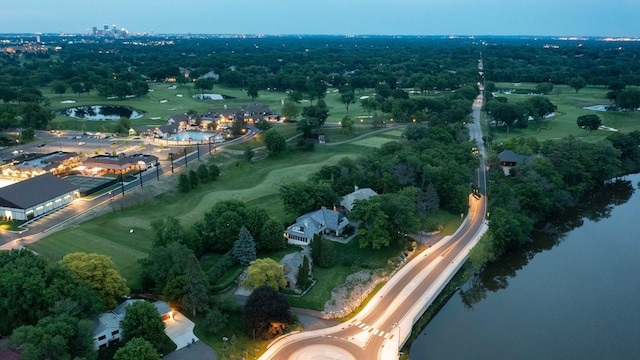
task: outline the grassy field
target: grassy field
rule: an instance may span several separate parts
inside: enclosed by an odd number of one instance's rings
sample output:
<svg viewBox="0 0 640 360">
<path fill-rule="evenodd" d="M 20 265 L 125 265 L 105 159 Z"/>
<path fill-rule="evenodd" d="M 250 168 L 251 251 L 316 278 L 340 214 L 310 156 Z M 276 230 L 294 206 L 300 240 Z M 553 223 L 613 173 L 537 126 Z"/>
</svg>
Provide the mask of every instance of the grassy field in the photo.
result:
<svg viewBox="0 0 640 360">
<path fill-rule="evenodd" d="M 529 128 L 523 130 L 512 128 L 508 135 L 503 128 L 492 127 L 493 141 L 503 141 L 510 138 L 534 136 L 539 140 L 557 139 L 571 135 L 581 138 L 586 141 L 598 141 L 612 133 L 606 130 L 598 130 L 591 133 L 587 130 L 581 129 L 576 125 L 576 121 L 579 116 L 590 114 L 597 114 L 602 120 L 602 125 L 616 129 L 623 132 L 629 132 L 635 130 L 640 130 L 640 113 L 636 112 L 630 113 L 607 112 L 583 109 L 586 107 L 596 105 L 610 105 L 610 101 L 606 99 L 608 88 L 591 86 L 582 89 L 577 93 L 571 88 L 565 85 L 555 85 L 552 93 L 547 96 L 550 101 L 557 106 L 557 115 L 545 121 L 543 125 L 539 127 L 531 122 Z M 523 83 L 517 86 L 511 83 L 496 83 L 496 89 L 514 90 L 518 93 L 498 95 L 506 97 L 511 102 L 517 102 L 522 101 L 528 97 L 527 92 L 534 90 L 537 84 Z"/>
<path fill-rule="evenodd" d="M 286 212 L 279 196 L 279 187 L 283 184 L 296 180 L 304 180 L 322 166 L 336 163 L 345 156 L 356 158 L 365 154 L 369 151 L 366 147 L 351 145 L 342 145 L 334 147 L 319 147 L 316 151 L 302 153 L 290 152 L 278 157 L 250 163 L 223 152 L 212 156 L 210 160 L 220 165 L 223 169 L 221 177 L 215 182 L 201 186 L 195 191 L 186 194 L 170 192 L 160 196 L 148 203 L 99 217 L 53 234 L 38 242 L 31 244 L 30 248 L 55 262 L 66 254 L 74 251 L 94 252 L 111 256 L 117 270 L 128 280 L 128 286 L 134 289 L 139 288 L 138 276 L 139 268 L 137 260 L 146 256 L 150 249 L 153 236 L 150 224 L 153 220 L 171 216 L 178 217 L 186 228 L 202 218 L 203 213 L 211 209 L 214 204 L 221 200 L 235 199 L 246 202 L 250 206 L 257 206 L 266 209 L 271 216 L 282 222 L 292 222 L 297 215 Z"/>
</svg>

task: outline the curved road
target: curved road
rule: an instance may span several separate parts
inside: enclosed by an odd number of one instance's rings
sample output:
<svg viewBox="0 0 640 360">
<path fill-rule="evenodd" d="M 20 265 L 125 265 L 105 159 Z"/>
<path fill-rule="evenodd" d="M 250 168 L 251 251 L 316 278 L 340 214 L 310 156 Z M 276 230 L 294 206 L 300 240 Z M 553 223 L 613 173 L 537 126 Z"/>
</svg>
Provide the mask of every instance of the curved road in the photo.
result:
<svg viewBox="0 0 640 360">
<path fill-rule="evenodd" d="M 359 314 L 347 322 L 330 328 L 294 334 L 280 338 L 273 343 L 261 358 L 268 359 L 310 360 L 331 359 L 389 359 L 396 358 L 401 347 L 414 324 L 457 271 L 467 258 L 468 252 L 486 229 L 484 218 L 486 211 L 486 196 L 477 198 L 470 196 L 470 208 L 466 219 L 454 235 L 444 239 L 417 256 L 396 273 Z M 469 126 L 471 137 L 477 141 L 480 158 L 480 166 L 476 172 L 476 182 L 481 192 L 485 193 L 485 178 L 484 149 L 480 124 L 480 110 L 482 106 L 482 94 L 474 101 L 473 110 L 474 123 Z"/>
</svg>

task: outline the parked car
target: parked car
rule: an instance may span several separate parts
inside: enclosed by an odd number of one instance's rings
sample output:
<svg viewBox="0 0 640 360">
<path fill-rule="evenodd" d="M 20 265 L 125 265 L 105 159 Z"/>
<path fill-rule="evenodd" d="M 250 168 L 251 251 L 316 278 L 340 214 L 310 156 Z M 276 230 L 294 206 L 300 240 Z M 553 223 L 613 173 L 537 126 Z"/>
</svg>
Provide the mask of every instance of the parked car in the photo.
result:
<svg viewBox="0 0 640 360">
<path fill-rule="evenodd" d="M 87 143 L 83 142 L 79 142 L 78 145 L 79 146 L 85 145 Z"/>
</svg>

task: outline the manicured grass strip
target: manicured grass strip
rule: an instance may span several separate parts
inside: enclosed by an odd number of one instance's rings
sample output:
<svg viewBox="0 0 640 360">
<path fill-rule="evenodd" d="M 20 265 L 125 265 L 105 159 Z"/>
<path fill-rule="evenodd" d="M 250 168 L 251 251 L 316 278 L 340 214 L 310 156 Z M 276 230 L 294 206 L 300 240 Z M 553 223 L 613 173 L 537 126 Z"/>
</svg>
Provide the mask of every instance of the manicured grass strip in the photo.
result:
<svg viewBox="0 0 640 360">
<path fill-rule="evenodd" d="M 354 145 L 358 145 L 376 148 L 380 148 L 383 144 L 390 142 L 397 141 L 397 139 L 394 139 L 377 136 L 372 136 L 374 137 L 369 137 L 353 142 Z"/>
<path fill-rule="evenodd" d="M 492 125 L 491 130 L 494 143 L 501 142 L 514 137 L 534 137 L 540 140 L 559 139 L 571 135 L 578 137 L 585 141 L 594 142 L 601 140 L 610 135 L 611 131 L 601 130 L 593 131 L 590 135 L 587 130 L 581 129 L 577 126 L 576 121 L 579 116 L 590 114 L 597 114 L 602 120 L 602 124 L 623 132 L 629 132 L 640 129 L 640 112 L 625 112 L 599 111 L 584 109 L 584 107 L 596 105 L 610 105 L 610 101 L 606 97 L 608 88 L 597 86 L 590 86 L 582 89 L 577 93 L 571 88 L 565 85 L 555 85 L 552 94 L 545 96 L 558 107 L 556 116 L 544 121 L 541 126 L 530 120 L 528 129 L 517 129 L 513 127 L 508 134 L 503 127 L 497 128 Z M 497 89 L 515 89 L 525 93 L 534 89 L 536 84 L 523 83 L 517 87 L 510 83 L 496 83 Z M 498 96 L 506 97 L 510 103 L 520 102 L 531 96 L 523 94 L 499 94 Z"/>
</svg>

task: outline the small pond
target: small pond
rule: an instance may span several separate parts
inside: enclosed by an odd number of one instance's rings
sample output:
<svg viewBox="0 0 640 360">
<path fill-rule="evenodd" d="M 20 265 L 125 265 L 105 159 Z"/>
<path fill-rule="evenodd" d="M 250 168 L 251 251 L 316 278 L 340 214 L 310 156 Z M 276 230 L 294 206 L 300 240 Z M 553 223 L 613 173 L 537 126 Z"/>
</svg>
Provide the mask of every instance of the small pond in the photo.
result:
<svg viewBox="0 0 640 360">
<path fill-rule="evenodd" d="M 107 121 L 118 120 L 122 117 L 130 119 L 138 119 L 146 114 L 143 112 L 129 107 L 121 106 L 111 106 L 113 105 L 105 106 L 95 105 L 93 106 L 83 106 L 65 109 L 57 112 L 57 114 L 81 119 L 96 121 Z"/>
</svg>

